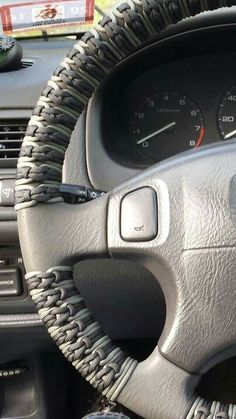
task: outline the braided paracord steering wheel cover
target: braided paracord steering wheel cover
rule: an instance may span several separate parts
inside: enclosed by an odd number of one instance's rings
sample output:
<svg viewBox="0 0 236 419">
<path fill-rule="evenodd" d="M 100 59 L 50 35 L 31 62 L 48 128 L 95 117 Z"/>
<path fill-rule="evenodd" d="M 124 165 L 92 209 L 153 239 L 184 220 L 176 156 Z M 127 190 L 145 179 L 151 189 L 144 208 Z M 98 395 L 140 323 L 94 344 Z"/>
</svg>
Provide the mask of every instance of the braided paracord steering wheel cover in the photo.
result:
<svg viewBox="0 0 236 419">
<path fill-rule="evenodd" d="M 217 9 L 221 7 L 229 7 L 236 4 L 236 0 L 164 0 L 160 1 L 150 0 L 131 0 L 120 6 L 108 17 L 104 18 L 96 28 L 89 31 L 70 51 L 57 69 L 40 97 L 29 124 L 23 143 L 18 161 L 16 187 L 16 211 L 42 203 L 56 203 L 63 200 L 59 190 L 62 177 L 62 168 L 66 151 L 76 122 L 96 89 L 117 64 L 134 52 L 152 37 L 170 25 L 175 24 L 187 17 L 194 16 L 204 11 Z M 49 332 L 66 357 L 91 384 L 111 400 L 115 400 L 122 390 L 136 367 L 137 362 L 125 354 L 113 344 L 110 338 L 105 336 L 97 322 L 95 322 L 73 282 L 73 268 L 61 266 L 49 269 L 46 273 L 32 272 L 26 275 L 27 284 L 38 311 Z M 188 419 L 195 418 L 202 419 L 210 417 L 219 418 L 235 418 L 236 406 L 223 406 L 218 402 L 210 403 L 197 398 L 188 415 Z"/>
</svg>

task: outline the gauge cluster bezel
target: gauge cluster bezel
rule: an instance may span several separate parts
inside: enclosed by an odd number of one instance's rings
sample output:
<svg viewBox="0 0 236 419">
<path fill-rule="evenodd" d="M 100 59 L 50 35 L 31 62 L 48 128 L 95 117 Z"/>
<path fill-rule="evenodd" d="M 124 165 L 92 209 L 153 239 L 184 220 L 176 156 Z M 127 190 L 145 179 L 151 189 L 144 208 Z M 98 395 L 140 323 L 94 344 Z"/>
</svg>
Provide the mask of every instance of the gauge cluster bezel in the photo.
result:
<svg viewBox="0 0 236 419">
<path fill-rule="evenodd" d="M 169 89 L 187 96 L 201 109 L 206 125 L 207 144 L 221 140 L 217 118 L 219 104 L 226 91 L 235 84 L 236 64 L 236 49 L 234 41 L 236 30 L 236 24 L 230 24 L 226 26 L 212 26 L 179 33 L 158 41 L 136 54 L 116 69 L 96 93 L 89 105 L 86 126 L 86 150 L 88 173 L 93 184 L 102 186 L 107 189 L 116 186 L 117 180 L 121 181 L 133 176 L 141 170 L 152 165 L 154 161 L 136 150 L 132 145 L 127 133 L 127 118 L 130 111 L 131 103 L 135 103 L 135 99 L 165 89 Z M 166 84 L 166 80 L 173 80 L 173 84 Z M 109 180 L 104 171 L 105 166 L 109 175 Z M 194 67 L 194 77 L 190 72 Z M 209 97 L 205 91 L 211 92 Z M 205 94 L 204 105 L 202 98 Z"/>
</svg>

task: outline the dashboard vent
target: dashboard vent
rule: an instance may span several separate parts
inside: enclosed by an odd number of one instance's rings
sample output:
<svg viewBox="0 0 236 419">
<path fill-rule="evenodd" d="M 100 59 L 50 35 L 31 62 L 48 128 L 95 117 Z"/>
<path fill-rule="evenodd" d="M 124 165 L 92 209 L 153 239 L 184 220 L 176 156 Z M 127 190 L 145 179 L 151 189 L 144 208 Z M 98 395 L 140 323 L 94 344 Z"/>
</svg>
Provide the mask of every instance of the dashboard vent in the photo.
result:
<svg viewBox="0 0 236 419">
<path fill-rule="evenodd" d="M 31 59 L 30 59 L 24 58 L 26 59 L 22 59 L 21 64 L 21 68 L 23 69 L 31 67 L 34 63 L 35 62 Z"/>
<path fill-rule="evenodd" d="M 28 119 L 20 119 L 16 120 L 10 119 L 0 120 L 0 167 L 16 167 L 17 159 L 19 155 L 19 151 L 25 134 L 28 123 Z"/>
</svg>

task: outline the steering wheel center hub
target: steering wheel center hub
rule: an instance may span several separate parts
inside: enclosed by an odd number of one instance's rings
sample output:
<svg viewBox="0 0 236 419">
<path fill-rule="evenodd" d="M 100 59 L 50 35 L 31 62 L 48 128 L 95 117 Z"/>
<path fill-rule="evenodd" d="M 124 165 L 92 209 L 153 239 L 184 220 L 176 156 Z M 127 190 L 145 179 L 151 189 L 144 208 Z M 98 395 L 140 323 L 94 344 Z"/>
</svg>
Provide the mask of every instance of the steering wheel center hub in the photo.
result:
<svg viewBox="0 0 236 419">
<path fill-rule="evenodd" d="M 188 371 L 197 372 L 207 368 L 212 361 L 224 357 L 224 351 L 236 343 L 234 296 L 236 269 L 234 265 L 236 254 L 235 194 L 235 175 L 236 143 L 219 145 L 204 149 L 197 153 L 185 154 L 151 169 L 120 191 L 116 190 L 110 200 L 109 215 L 108 243 L 112 256 L 128 257 L 144 264 L 155 276 L 161 284 L 166 298 L 167 308 L 167 320 L 159 345 L 161 353 L 176 364 Z M 158 236 L 149 242 L 137 243 L 126 242 L 120 237 L 119 230 L 120 204 L 124 195 L 135 189 L 149 185 L 156 191 L 158 204 Z M 114 225 L 118 226 L 114 235 Z M 214 307 L 215 316 L 211 315 Z M 196 336 L 201 336 L 200 341 Z"/>
</svg>

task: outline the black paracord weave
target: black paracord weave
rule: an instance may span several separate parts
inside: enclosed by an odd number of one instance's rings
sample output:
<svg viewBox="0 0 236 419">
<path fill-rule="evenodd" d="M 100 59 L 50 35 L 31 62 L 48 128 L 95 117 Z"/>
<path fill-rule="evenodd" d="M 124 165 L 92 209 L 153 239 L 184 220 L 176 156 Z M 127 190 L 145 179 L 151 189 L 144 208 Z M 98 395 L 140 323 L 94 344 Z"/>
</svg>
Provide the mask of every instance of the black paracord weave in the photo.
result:
<svg viewBox="0 0 236 419">
<path fill-rule="evenodd" d="M 116 347 L 108 336 L 104 334 L 100 326 L 94 319 L 80 294 L 76 288 L 73 279 L 73 269 L 69 267 L 56 267 L 44 273 L 32 273 L 26 274 L 26 279 L 31 296 L 35 304 L 40 316 L 46 325 L 49 332 L 58 346 L 66 357 L 83 376 L 99 391 L 110 400 L 115 400 L 121 389 L 136 366 L 137 362 L 123 352 L 120 348 Z"/>
</svg>

